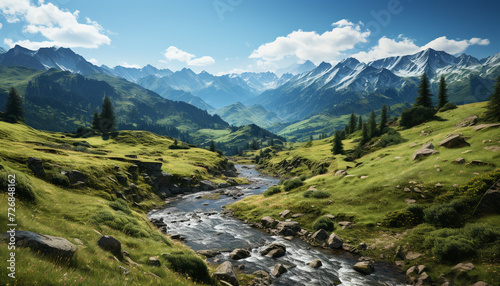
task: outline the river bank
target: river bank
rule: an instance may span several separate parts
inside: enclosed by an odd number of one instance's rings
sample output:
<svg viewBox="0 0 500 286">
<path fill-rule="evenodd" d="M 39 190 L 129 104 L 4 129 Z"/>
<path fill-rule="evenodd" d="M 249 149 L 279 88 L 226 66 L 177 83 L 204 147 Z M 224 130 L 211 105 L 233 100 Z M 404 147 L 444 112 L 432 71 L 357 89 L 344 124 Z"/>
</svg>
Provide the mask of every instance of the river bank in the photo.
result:
<svg viewBox="0 0 500 286">
<path fill-rule="evenodd" d="M 253 167 L 239 165 L 237 168 L 240 176 L 249 180 L 251 184 L 212 191 L 185 195 L 181 198 L 173 200 L 163 209 L 150 212 L 147 217 L 151 220 L 159 220 L 165 223 L 166 232 L 174 237 L 183 239 L 185 244 L 196 251 L 213 251 L 216 255 L 207 260 L 211 263 L 221 263 L 229 260 L 234 266 L 238 265 L 241 273 L 250 274 L 260 270 L 270 273 L 274 270 L 275 265 L 282 264 L 287 267 L 288 272 L 278 277 L 273 277 L 272 285 L 330 285 L 334 282 L 341 282 L 345 285 L 405 285 L 403 276 L 396 268 L 383 264 L 375 263 L 376 271 L 370 275 L 363 275 L 355 271 L 352 266 L 358 262 L 358 258 L 349 252 L 334 250 L 329 251 L 312 246 L 297 238 L 289 240 L 277 235 L 272 235 L 251 227 L 240 220 L 229 215 L 222 207 L 249 195 L 263 193 L 269 186 L 277 184 L 280 180 L 259 173 Z M 270 258 L 259 253 L 274 242 L 286 246 L 286 255 L 278 258 Z M 230 258 L 230 252 L 235 249 L 245 249 L 249 251 L 250 257 L 236 261 Z M 322 266 L 318 268 L 311 267 L 308 263 L 317 259 L 322 262 Z"/>
</svg>

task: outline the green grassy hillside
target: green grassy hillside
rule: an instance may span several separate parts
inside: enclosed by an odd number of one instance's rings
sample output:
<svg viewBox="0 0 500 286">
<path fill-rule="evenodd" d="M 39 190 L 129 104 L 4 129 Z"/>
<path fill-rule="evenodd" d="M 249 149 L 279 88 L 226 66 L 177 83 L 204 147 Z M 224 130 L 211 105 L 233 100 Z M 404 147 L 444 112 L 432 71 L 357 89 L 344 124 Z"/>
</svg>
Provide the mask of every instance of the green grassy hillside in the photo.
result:
<svg viewBox="0 0 500 286">
<path fill-rule="evenodd" d="M 482 115 L 486 103 L 476 103 L 461 106 L 457 109 L 439 113 L 440 120 L 425 123 L 410 129 L 399 131 L 406 142 L 377 150 L 353 162 L 344 161 L 345 155 L 332 156 L 331 138 L 312 142 L 292 145 L 291 150 L 277 152 L 270 150 L 270 155 L 259 162 L 266 171 L 291 177 L 299 175 L 303 185 L 297 183 L 286 191 L 287 181 L 281 188 L 281 192 L 268 196 L 261 195 L 248 197 L 230 206 L 240 218 L 255 221 L 266 215 L 279 219 L 279 213 L 287 209 L 294 213 L 306 214 L 296 219 L 303 228 L 313 231 L 313 222 L 320 216 L 330 214 L 335 216 L 335 222 L 346 221 L 355 222 L 354 227 L 342 229 L 337 225 L 335 232 L 343 239 L 355 245 L 364 240 L 370 247 L 362 254 L 392 262 L 402 259 L 394 256 L 396 247 L 401 246 L 407 251 L 416 251 L 425 255 L 415 260 L 405 260 L 405 270 L 413 265 L 425 264 L 428 268 L 427 273 L 437 281 L 442 273 L 458 285 L 473 282 L 476 278 L 498 286 L 498 272 L 500 268 L 498 241 L 500 237 L 500 215 L 481 217 L 467 216 L 465 212 L 456 216 L 456 220 L 464 219 L 466 227 L 472 228 L 481 222 L 480 231 L 493 234 L 495 243 L 477 245 L 477 253 L 458 262 L 473 262 L 476 266 L 475 271 L 457 275 L 451 269 L 457 262 L 438 257 L 440 250 L 437 243 L 433 246 L 432 237 L 441 235 L 446 229 L 428 223 L 412 222 L 413 217 L 405 212 L 410 205 L 417 205 L 424 210 L 434 205 L 445 205 L 456 199 L 477 203 L 477 194 L 484 193 L 494 181 L 500 179 L 498 168 L 500 163 L 500 132 L 497 127 L 476 131 L 471 127 L 454 126 L 470 115 Z M 449 135 L 458 133 L 465 137 L 470 146 L 451 150 L 437 145 Z M 412 161 L 412 154 L 426 142 L 432 142 L 439 153 L 418 161 Z M 454 163 L 455 158 L 464 157 L 466 164 L 477 159 L 489 164 L 480 166 Z M 343 141 L 345 151 L 354 148 L 359 135 Z M 449 229 L 450 235 L 465 235 L 467 228 Z M 336 170 L 347 170 L 348 176 L 335 176 Z"/>
<path fill-rule="evenodd" d="M 0 281 L 1 285 L 195 285 L 194 278 L 172 271 L 177 267 L 160 255 L 167 253 L 178 255 L 182 260 L 206 264 L 190 250 L 179 243 L 172 241 L 158 231 L 145 217 L 146 211 L 152 207 L 161 205 L 163 201 L 143 175 L 135 177 L 129 169 L 130 165 L 151 162 L 162 163 L 161 171 L 172 174 L 172 181 L 182 185 L 181 178 L 190 177 L 195 185 L 198 180 L 209 179 L 216 182 L 222 182 L 227 178 L 221 173 L 228 166 L 225 158 L 213 152 L 198 148 L 182 149 L 168 149 L 173 143 L 173 139 L 141 131 L 121 131 L 108 138 L 92 137 L 83 142 L 81 138 L 72 138 L 65 134 L 38 131 L 24 125 L 0 122 L 0 184 L 2 188 L 0 195 L 2 215 L 0 219 L 2 233 L 7 230 L 7 194 L 4 188 L 8 174 L 16 174 L 17 198 L 15 211 L 17 230 L 25 230 L 65 238 L 76 245 L 78 249 L 70 262 L 55 261 L 25 248 L 16 248 L 16 280 L 2 274 Z M 97 241 L 102 234 L 111 235 L 121 241 L 123 250 L 128 252 L 130 257 L 136 264 L 126 260 L 120 261 L 97 246 Z M 70 185 L 65 177 L 59 172 L 77 170 L 87 175 L 88 183 Z M 45 172 L 45 178 L 36 177 L 26 164 L 29 157 L 42 158 Z M 150 256 L 160 256 L 160 260 L 166 267 L 147 266 L 147 261 Z M 10 252 L 5 241 L 0 243 L 0 257 L 8 257 Z M 7 260 L 2 259 L 0 266 L 6 270 Z M 120 267 L 124 267 L 131 272 L 125 275 Z"/>
</svg>

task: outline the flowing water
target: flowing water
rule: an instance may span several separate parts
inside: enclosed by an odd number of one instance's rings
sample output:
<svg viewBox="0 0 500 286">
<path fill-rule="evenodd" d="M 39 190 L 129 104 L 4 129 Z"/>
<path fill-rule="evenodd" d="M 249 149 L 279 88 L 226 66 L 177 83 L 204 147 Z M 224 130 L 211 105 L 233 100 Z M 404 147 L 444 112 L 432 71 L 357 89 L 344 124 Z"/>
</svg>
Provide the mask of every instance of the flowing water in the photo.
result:
<svg viewBox="0 0 500 286">
<path fill-rule="evenodd" d="M 237 200 L 233 197 L 222 196 L 218 199 L 204 199 L 199 197 L 217 191 L 212 191 L 185 195 L 170 203 L 164 209 L 151 211 L 147 217 L 162 219 L 168 225 L 168 234 L 180 234 L 186 238 L 185 244 L 195 250 L 222 250 L 221 254 L 208 260 L 220 263 L 227 260 L 231 260 L 234 266 L 244 264 L 244 273 L 251 273 L 257 270 L 266 270 L 269 274 L 277 263 L 293 266 L 279 278 L 273 277 L 273 285 L 279 286 L 308 285 L 332 285 L 333 281 L 341 281 L 343 285 L 405 285 L 405 276 L 386 264 L 375 264 L 375 272 L 369 275 L 362 275 L 351 268 L 357 262 L 357 258 L 348 253 L 339 251 L 337 254 L 312 247 L 299 239 L 289 241 L 277 236 L 272 236 L 250 227 L 237 219 L 222 215 L 222 206 L 232 203 Z M 241 198 L 250 195 L 262 193 L 270 186 L 278 184 L 278 179 L 260 174 L 252 166 L 238 165 L 237 167 L 240 177 L 244 177 L 250 180 L 250 184 L 231 188 L 236 188 L 244 194 Z M 278 242 L 286 245 L 286 255 L 275 259 L 260 255 L 260 251 L 273 242 Z M 235 248 L 241 248 L 252 249 L 251 257 L 237 261 L 229 259 L 229 251 Z M 317 258 L 322 261 L 323 266 L 315 269 L 307 264 Z"/>
</svg>

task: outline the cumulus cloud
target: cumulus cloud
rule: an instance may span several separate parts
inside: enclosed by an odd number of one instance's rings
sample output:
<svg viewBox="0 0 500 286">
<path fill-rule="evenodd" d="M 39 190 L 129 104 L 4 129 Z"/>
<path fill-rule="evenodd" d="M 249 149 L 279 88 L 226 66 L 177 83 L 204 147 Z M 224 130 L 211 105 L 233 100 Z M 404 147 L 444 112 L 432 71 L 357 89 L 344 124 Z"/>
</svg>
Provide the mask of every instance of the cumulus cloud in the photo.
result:
<svg viewBox="0 0 500 286">
<path fill-rule="evenodd" d="M 397 39 L 390 39 L 385 36 L 378 40 L 378 44 L 366 52 L 360 52 L 353 55 L 352 56 L 363 62 L 367 62 L 387 57 L 405 55 L 415 53 L 430 48 L 437 50 L 446 52 L 453 55 L 464 52 L 470 45 L 489 45 L 489 39 L 474 38 L 461 40 L 446 39 L 448 38 L 445 36 L 439 37 L 422 46 L 416 45 L 413 39 L 406 38 L 400 35 Z"/>
<path fill-rule="evenodd" d="M 97 59 L 93 58 L 92 58 L 88 60 L 89 62 L 95 65 L 98 65 L 99 63 Z"/>
<path fill-rule="evenodd" d="M 215 63 L 215 61 L 212 57 L 208 56 L 203 56 L 198 58 L 193 54 L 191 54 L 180 49 L 174 46 L 171 46 L 166 49 L 164 53 L 164 57 L 169 61 L 178 61 L 186 63 L 187 65 L 194 66 L 205 66 L 210 65 Z"/>
<path fill-rule="evenodd" d="M 215 61 L 212 57 L 208 56 L 203 56 L 199 58 L 197 58 L 188 62 L 188 65 L 193 66 L 205 66 L 210 65 L 215 63 Z"/>
<path fill-rule="evenodd" d="M 37 34 L 39 33 L 47 39 L 46 41 L 34 42 L 28 39 L 26 40 L 15 41 L 11 39 L 5 39 L 4 42 L 12 47 L 17 44 L 33 49 L 50 46 L 96 48 L 105 44 L 109 45 L 111 41 L 103 32 L 102 26 L 86 17 L 86 24 L 78 23 L 78 17 L 79 11 L 70 12 L 60 9 L 51 3 L 46 4 L 40 0 L 36 5 L 27 0 L 2 0 L 0 3 L 0 11 L 10 24 L 22 21 L 26 23 L 23 33 L 32 34 Z"/>
<path fill-rule="evenodd" d="M 0 29 L 4 26 L 2 25 L 4 24 L 0 23 Z"/>
<path fill-rule="evenodd" d="M 344 52 L 353 49 L 357 44 L 367 42 L 370 32 L 361 30 L 360 24 L 355 24 L 345 19 L 342 19 L 332 24 L 333 27 L 331 31 L 327 31 L 322 34 L 312 31 L 304 31 L 300 30 L 294 31 L 284 37 L 282 36 L 277 38 L 273 41 L 262 45 L 252 52 L 249 58 L 261 59 L 268 61 L 277 61 L 290 56 L 298 58 L 299 60 L 324 61 L 332 61 L 341 60 L 344 56 Z"/>
</svg>

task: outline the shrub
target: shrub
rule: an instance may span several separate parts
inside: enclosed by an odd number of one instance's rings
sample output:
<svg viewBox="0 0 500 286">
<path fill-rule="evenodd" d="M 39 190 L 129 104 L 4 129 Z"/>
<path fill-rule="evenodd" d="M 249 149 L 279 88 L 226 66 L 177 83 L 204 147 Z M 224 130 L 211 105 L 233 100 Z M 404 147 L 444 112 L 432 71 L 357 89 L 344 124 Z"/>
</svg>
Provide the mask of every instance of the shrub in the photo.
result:
<svg viewBox="0 0 500 286">
<path fill-rule="evenodd" d="M 470 210 L 476 206 L 479 202 L 481 198 L 485 193 L 494 183 L 500 179 L 500 169 L 493 170 L 495 171 L 482 174 L 471 179 L 464 185 L 460 187 L 456 196 L 457 196 L 464 200 L 465 203 Z"/>
<path fill-rule="evenodd" d="M 130 215 L 128 215 L 121 211 L 112 212 L 108 210 L 101 210 L 96 213 L 90 218 L 90 222 L 98 226 L 102 224 L 123 232 L 124 233 L 134 237 L 150 237 L 148 231 L 141 227 L 139 221 Z"/>
<path fill-rule="evenodd" d="M 36 200 L 35 189 L 31 183 L 31 180 L 25 175 L 21 173 L 0 165 L 0 187 L 3 192 L 8 192 L 8 188 L 10 183 L 8 180 L 10 179 L 9 175 L 15 175 L 15 197 L 26 202 L 30 203 L 34 203 Z"/>
<path fill-rule="evenodd" d="M 455 263 L 468 259 L 472 257 L 476 254 L 472 241 L 460 236 L 450 236 L 452 237 L 440 238 L 436 239 L 432 251 L 433 255 L 437 257 L 440 261 L 444 261 L 448 262 Z"/>
<path fill-rule="evenodd" d="M 277 193 L 280 193 L 281 192 L 281 188 L 278 186 L 273 186 L 269 187 L 265 192 L 264 190 L 263 194 L 266 198 L 267 197 L 271 196 Z"/>
<path fill-rule="evenodd" d="M 384 218 L 382 222 L 382 225 L 386 227 L 390 227 L 394 228 L 401 227 L 408 227 L 417 225 L 421 222 L 413 212 L 407 209 L 403 209 L 405 210 L 400 210 L 392 212 L 387 213 Z"/>
<path fill-rule="evenodd" d="M 432 119 L 435 114 L 435 109 L 430 107 L 415 106 L 409 109 L 404 109 L 401 114 L 400 126 L 408 128 L 415 126 L 431 119 Z"/>
<path fill-rule="evenodd" d="M 319 199 L 326 198 L 330 197 L 330 194 L 326 192 L 322 191 L 316 191 L 308 190 L 310 191 L 306 191 L 303 196 L 306 198 L 308 198 L 310 197 Z"/>
<path fill-rule="evenodd" d="M 381 136 L 380 141 L 377 146 L 385 147 L 405 142 L 405 140 L 398 131 L 395 130 L 391 128 L 388 128 L 386 133 Z"/>
<path fill-rule="evenodd" d="M 304 174 L 299 177 L 301 181 L 305 181 L 307 178 L 308 177 Z"/>
<path fill-rule="evenodd" d="M 314 221 L 313 225 L 313 229 L 316 230 L 323 229 L 327 231 L 333 231 L 335 228 L 334 223 L 331 219 L 324 216 L 321 217 Z"/>
<path fill-rule="evenodd" d="M 67 187 L 70 186 L 70 182 L 68 177 L 67 176 L 60 173 L 56 173 L 51 176 L 50 182 L 55 185 L 63 187 Z"/>
<path fill-rule="evenodd" d="M 466 225 L 463 229 L 463 235 L 468 238 L 473 240 L 475 245 L 478 247 L 490 243 L 494 243 L 500 239 L 500 231 L 498 228 L 494 228 L 490 226 L 485 224 L 474 223 Z"/>
<path fill-rule="evenodd" d="M 298 187 L 302 186 L 303 184 L 303 182 L 299 179 L 301 178 L 293 178 L 295 179 L 291 179 L 284 182 L 284 189 L 285 191 L 289 191 Z"/>
<path fill-rule="evenodd" d="M 440 204 L 434 205 L 424 210 L 424 217 L 425 221 L 437 227 L 450 227 L 455 228 L 463 226 L 463 217 L 461 216 L 459 211 L 463 204 L 457 202 L 453 202 L 448 204 Z"/>
<path fill-rule="evenodd" d="M 177 272 L 181 273 L 186 274 L 194 280 L 194 281 L 204 283 L 209 283 L 211 279 L 206 263 L 199 257 L 191 253 L 177 252 L 161 256 L 168 262 L 170 268 Z"/>
<path fill-rule="evenodd" d="M 452 103 L 453 102 L 449 102 L 444 105 L 444 106 L 439 109 L 439 112 L 443 112 L 449 110 L 455 109 L 457 108 L 456 104 Z"/>
<path fill-rule="evenodd" d="M 119 210 L 126 214 L 131 214 L 132 211 L 131 210 L 126 201 L 120 198 L 118 198 L 118 199 L 114 201 L 109 203 L 109 205 L 112 209 L 117 210 Z"/>
</svg>

